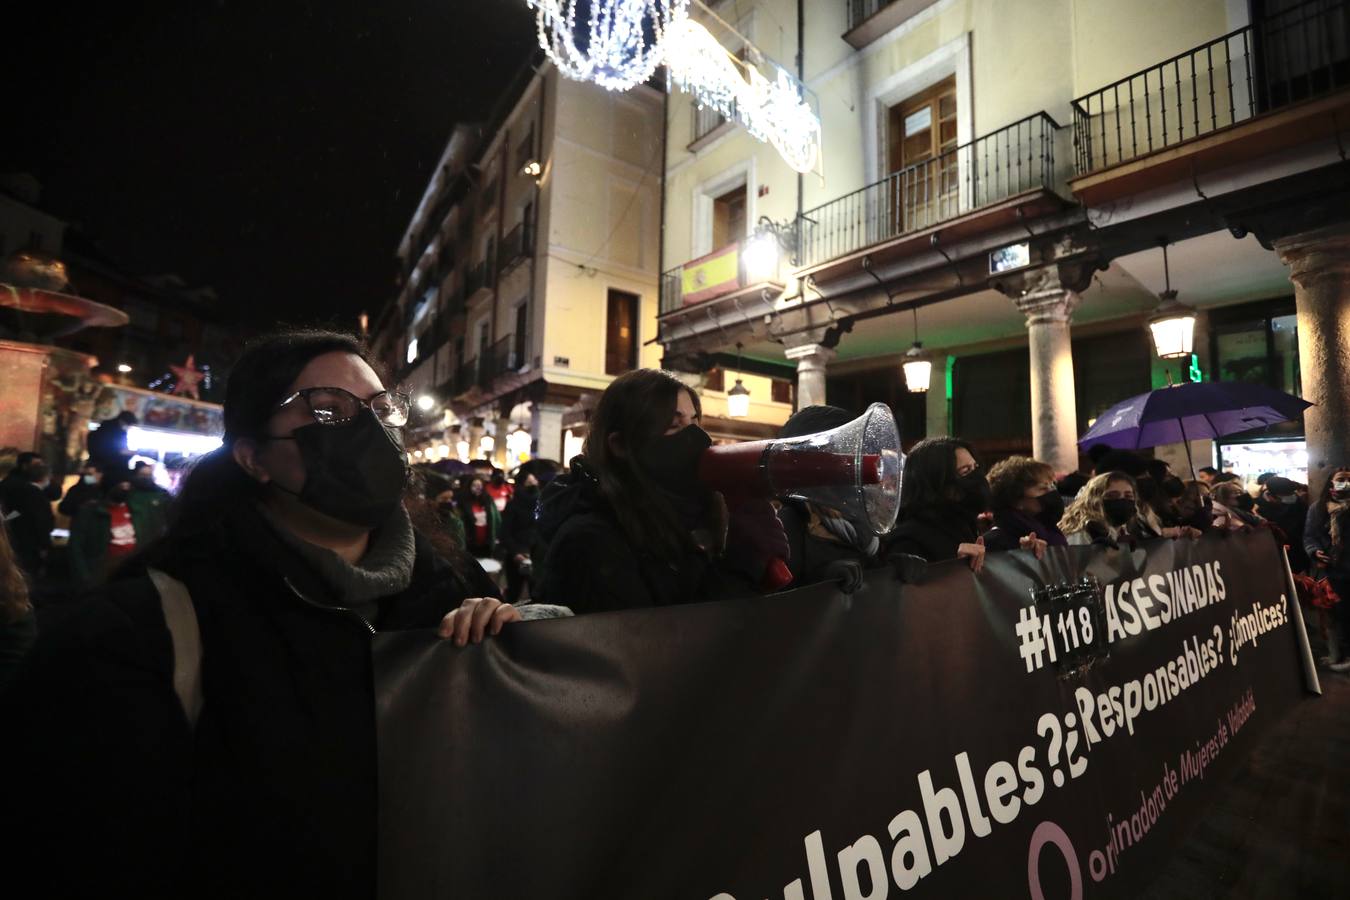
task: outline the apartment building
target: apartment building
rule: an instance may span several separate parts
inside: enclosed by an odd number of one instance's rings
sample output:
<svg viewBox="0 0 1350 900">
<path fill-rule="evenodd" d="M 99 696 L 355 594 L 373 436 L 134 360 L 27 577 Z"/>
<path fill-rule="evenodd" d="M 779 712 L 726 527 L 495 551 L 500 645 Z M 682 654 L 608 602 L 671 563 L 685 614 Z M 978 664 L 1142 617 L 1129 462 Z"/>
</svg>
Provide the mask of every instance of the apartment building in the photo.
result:
<svg viewBox="0 0 1350 900">
<path fill-rule="evenodd" d="M 1105 408 L 1124 398 L 1179 379 L 1258 381 L 1315 402 L 1302 421 L 1190 447 L 1199 465 L 1216 456 L 1236 467 L 1312 472 L 1349 458 L 1350 234 L 1350 5 L 1344 0 L 1197 0 L 1191 2 L 1084 0 L 727 0 L 691 11 L 785 68 L 796 70 L 820 107 L 824 151 L 818 173 L 799 177 L 770 146 L 682 94 L 671 94 L 667 108 L 664 253 L 659 329 L 666 365 L 709 374 L 740 354 L 743 368 L 777 379 L 794 378 L 798 404 L 826 402 L 861 410 L 869 401 L 889 401 L 901 418 L 905 442 L 953 432 L 973 441 L 988 459 L 1027 451 L 1067 472 L 1079 462 L 1075 440 Z M 1169 287 L 1195 315 L 1193 345 L 1179 358 L 1160 359 L 1148 326 Z M 1158 455 L 1184 462 L 1184 446 L 1158 448 Z"/>
</svg>

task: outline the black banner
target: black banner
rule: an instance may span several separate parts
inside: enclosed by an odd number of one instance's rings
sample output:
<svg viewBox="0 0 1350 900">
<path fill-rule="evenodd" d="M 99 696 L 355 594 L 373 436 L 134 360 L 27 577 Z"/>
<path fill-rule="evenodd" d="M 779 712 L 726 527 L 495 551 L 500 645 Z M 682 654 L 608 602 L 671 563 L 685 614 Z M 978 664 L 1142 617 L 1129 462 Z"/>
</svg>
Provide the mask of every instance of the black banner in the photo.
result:
<svg viewBox="0 0 1350 900">
<path fill-rule="evenodd" d="M 678 898 L 727 900 L 881 898 L 915 890 L 931 896 L 1127 896 L 1148 881 L 1256 738 L 1303 696 L 1306 641 L 1281 554 L 1267 533 L 1164 542 L 1133 552 L 1079 548 L 1053 550 L 1040 563 L 1024 552 L 991 554 L 980 576 L 957 562 L 932 567 L 923 585 L 902 585 L 882 571 L 851 597 L 824 585 L 762 598 L 513 625 L 480 646 L 459 649 L 423 632 L 380 635 L 375 649 L 380 745 L 380 893 L 383 898 Z"/>
</svg>

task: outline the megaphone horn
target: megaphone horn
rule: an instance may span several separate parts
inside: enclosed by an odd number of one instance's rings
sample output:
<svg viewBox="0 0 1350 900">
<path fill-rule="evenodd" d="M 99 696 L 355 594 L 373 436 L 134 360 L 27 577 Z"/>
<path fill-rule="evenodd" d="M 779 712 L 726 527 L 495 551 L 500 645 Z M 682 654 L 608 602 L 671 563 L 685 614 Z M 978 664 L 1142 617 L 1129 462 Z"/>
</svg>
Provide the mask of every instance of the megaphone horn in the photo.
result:
<svg viewBox="0 0 1350 900">
<path fill-rule="evenodd" d="M 731 496 L 800 499 L 834 509 L 881 535 L 892 530 L 898 513 L 903 458 L 898 430 L 889 406 L 875 402 L 860 417 L 838 428 L 799 437 L 714 446 L 704 451 L 699 463 L 698 478 L 706 485 Z"/>
</svg>

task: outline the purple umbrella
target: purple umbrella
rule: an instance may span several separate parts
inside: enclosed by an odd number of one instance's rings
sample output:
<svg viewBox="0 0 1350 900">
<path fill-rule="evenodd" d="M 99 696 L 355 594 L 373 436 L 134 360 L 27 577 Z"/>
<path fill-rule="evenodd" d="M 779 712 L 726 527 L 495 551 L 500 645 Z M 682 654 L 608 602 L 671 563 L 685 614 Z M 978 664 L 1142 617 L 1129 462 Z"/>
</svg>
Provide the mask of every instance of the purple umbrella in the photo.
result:
<svg viewBox="0 0 1350 900">
<path fill-rule="evenodd" d="M 1236 382 L 1181 383 L 1130 398 L 1108 409 L 1078 442 L 1080 447 L 1102 444 L 1119 449 L 1137 449 L 1199 439 L 1211 439 L 1295 419 L 1312 403 L 1264 385 Z M 1191 453 L 1187 444 L 1188 463 Z"/>
</svg>

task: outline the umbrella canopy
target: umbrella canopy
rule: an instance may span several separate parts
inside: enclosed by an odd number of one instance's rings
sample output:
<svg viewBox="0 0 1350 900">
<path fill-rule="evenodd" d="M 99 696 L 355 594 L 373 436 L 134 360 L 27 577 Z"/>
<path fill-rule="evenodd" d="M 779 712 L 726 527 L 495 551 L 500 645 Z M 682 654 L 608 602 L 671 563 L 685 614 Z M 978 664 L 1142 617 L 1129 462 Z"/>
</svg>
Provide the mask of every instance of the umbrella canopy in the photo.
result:
<svg viewBox="0 0 1350 900">
<path fill-rule="evenodd" d="M 1159 389 L 1130 398 L 1108 409 L 1078 442 L 1081 448 L 1102 444 L 1119 449 L 1137 449 L 1199 439 L 1215 438 L 1295 419 L 1312 403 L 1263 385 L 1235 382 L 1185 383 Z"/>
</svg>

